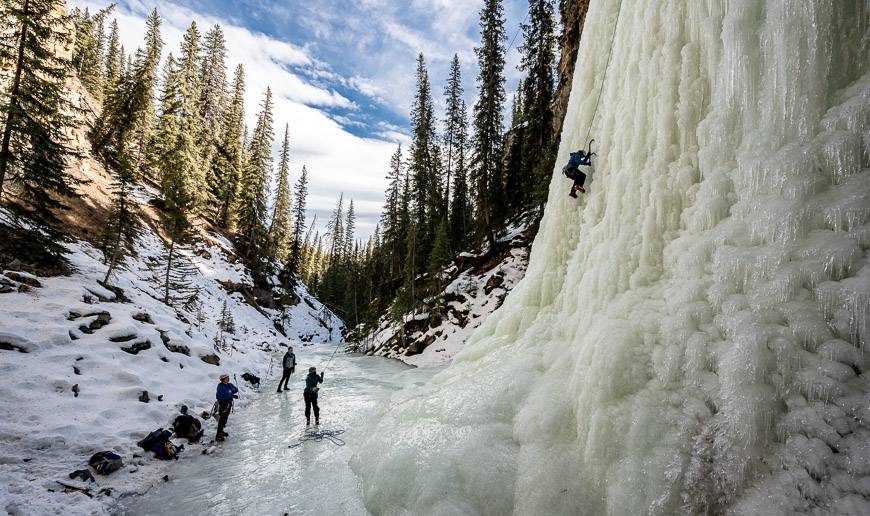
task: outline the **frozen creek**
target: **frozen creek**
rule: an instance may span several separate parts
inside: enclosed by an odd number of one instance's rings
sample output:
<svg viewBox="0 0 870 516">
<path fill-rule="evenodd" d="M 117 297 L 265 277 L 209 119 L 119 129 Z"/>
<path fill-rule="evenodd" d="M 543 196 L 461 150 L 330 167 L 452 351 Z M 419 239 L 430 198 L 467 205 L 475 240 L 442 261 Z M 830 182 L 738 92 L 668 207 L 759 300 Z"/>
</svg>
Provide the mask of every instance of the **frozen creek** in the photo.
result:
<svg viewBox="0 0 870 516">
<path fill-rule="evenodd" d="M 169 472 L 170 481 L 157 485 L 144 495 L 124 500 L 116 512 L 120 515 L 172 515 L 195 514 L 227 515 L 246 514 L 366 514 L 359 482 L 348 464 L 363 438 L 367 421 L 378 412 L 384 400 L 403 387 L 425 381 L 434 373 L 434 369 L 414 369 L 397 361 L 374 357 L 350 356 L 337 353 L 328 368 L 320 396 L 322 430 L 344 429 L 345 446 L 337 446 L 329 442 L 307 442 L 293 449 L 287 446 L 297 442 L 304 428 L 303 380 L 309 366 L 322 367 L 334 349 L 330 344 L 297 349 L 299 366 L 291 381 L 291 392 L 275 394 L 278 377 L 265 380 L 255 402 L 232 414 L 227 429 L 231 436 L 210 456 L 183 456 Z"/>
</svg>

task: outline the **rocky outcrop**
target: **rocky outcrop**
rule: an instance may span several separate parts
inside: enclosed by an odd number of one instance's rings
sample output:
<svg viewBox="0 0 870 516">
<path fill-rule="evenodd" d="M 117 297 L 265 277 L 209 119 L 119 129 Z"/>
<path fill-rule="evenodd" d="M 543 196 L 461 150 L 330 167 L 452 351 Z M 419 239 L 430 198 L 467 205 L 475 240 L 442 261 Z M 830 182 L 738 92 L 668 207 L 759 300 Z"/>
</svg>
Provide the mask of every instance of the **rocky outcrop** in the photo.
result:
<svg viewBox="0 0 870 516">
<path fill-rule="evenodd" d="M 560 0 L 559 7 L 562 25 L 562 32 L 559 37 L 560 53 L 560 58 L 557 69 L 558 81 L 553 107 L 554 117 L 553 122 L 554 132 L 557 136 L 557 144 L 559 143 L 563 122 L 566 114 L 581 35 L 585 18 L 589 5 L 589 0 Z"/>
<path fill-rule="evenodd" d="M 509 292 L 523 278 L 528 258 L 528 228 L 522 227 L 510 232 L 491 246 L 473 253 L 465 252 L 456 256 L 451 264 L 440 272 L 440 276 L 446 285 L 442 291 L 424 300 L 426 306 L 396 322 L 385 316 L 380 321 L 379 326 L 367 334 L 359 335 L 359 327 L 347 337 L 355 342 L 349 349 L 369 354 L 395 358 L 414 365 L 438 365 L 449 361 L 463 346 L 465 341 L 487 316 L 500 306 Z"/>
</svg>

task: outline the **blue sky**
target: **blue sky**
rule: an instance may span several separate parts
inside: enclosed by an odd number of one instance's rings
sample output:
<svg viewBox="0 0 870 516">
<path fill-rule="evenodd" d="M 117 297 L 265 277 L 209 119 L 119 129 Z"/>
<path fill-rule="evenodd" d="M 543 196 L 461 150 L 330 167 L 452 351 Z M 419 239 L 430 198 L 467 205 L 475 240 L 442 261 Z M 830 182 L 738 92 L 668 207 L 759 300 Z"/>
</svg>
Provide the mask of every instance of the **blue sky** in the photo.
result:
<svg viewBox="0 0 870 516">
<path fill-rule="evenodd" d="M 359 238 L 369 237 L 381 210 L 388 161 L 397 144 L 408 142 L 408 113 L 413 93 L 416 54 L 422 50 L 427 59 L 437 111 L 441 112 L 443 83 L 454 52 L 460 56 L 467 100 L 472 105 L 475 92 L 476 59 L 473 50 L 479 38 L 478 15 L 482 0 L 186 0 L 119 0 L 115 11 L 121 30 L 121 40 L 129 53 L 142 42 L 145 15 L 156 6 L 163 17 L 164 54 L 177 51 L 183 30 L 195 19 L 202 32 L 219 22 L 227 34 L 230 66 L 243 62 L 247 72 L 246 115 L 252 123 L 266 86 L 273 88 L 276 100 L 276 148 L 286 122 L 290 128 L 293 182 L 305 164 L 310 176 L 309 221 L 316 212 L 319 226 L 324 223 L 341 192 L 355 201 Z M 525 15 L 527 0 L 504 0 L 509 42 Z M 508 55 L 506 71 L 508 93 L 514 89 L 520 73 L 515 70 L 519 54 L 514 50 Z M 110 2 L 102 0 L 71 0 L 72 5 L 101 8 Z"/>
</svg>

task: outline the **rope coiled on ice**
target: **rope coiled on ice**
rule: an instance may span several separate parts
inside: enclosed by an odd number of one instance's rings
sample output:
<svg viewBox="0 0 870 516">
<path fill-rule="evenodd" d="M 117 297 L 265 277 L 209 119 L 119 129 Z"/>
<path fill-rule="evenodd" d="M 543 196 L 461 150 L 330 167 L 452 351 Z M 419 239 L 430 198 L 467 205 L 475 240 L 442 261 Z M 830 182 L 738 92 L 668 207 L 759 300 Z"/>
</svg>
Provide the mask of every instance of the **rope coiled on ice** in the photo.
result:
<svg viewBox="0 0 870 516">
<path fill-rule="evenodd" d="M 344 429 L 337 429 L 335 430 L 325 430 L 307 431 L 303 436 L 299 438 L 299 442 L 289 445 L 288 448 L 293 448 L 298 447 L 307 442 L 321 442 L 325 440 L 330 442 L 335 445 L 339 446 L 343 446 L 346 444 L 344 440 L 338 437 L 338 436 L 346 432 Z"/>
</svg>

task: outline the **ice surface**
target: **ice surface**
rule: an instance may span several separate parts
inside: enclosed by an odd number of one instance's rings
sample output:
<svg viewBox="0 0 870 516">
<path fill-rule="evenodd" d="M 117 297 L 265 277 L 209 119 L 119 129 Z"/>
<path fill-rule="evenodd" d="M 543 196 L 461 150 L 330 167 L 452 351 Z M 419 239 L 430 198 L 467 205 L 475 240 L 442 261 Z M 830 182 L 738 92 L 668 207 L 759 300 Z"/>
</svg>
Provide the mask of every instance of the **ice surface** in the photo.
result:
<svg viewBox="0 0 870 516">
<path fill-rule="evenodd" d="M 357 458 L 369 511 L 387 514 L 652 514 L 731 512 L 738 514 L 870 513 L 868 452 L 870 387 L 864 350 L 870 330 L 870 229 L 870 44 L 866 1 L 691 1 L 623 2 L 607 82 L 601 83 L 619 0 L 592 0 L 587 16 L 557 165 L 584 142 L 600 87 L 604 91 L 592 131 L 599 155 L 588 195 L 578 202 L 567 197 L 564 180 L 554 172 L 546 212 L 534 245 L 527 275 L 469 341 L 450 367 L 388 410 Z"/>
<path fill-rule="evenodd" d="M 384 399 L 398 389 L 431 376 L 434 370 L 414 369 L 394 360 L 339 354 L 330 362 L 319 396 L 322 430 L 346 430 L 340 437 L 348 443 L 344 448 L 328 442 L 311 442 L 292 448 L 304 431 L 304 405 L 301 394 L 304 387 L 304 373 L 297 372 L 291 379 L 289 392 L 277 394 L 273 390 L 281 375 L 264 378 L 263 393 L 257 396 L 257 402 L 235 412 L 230 418 L 228 429 L 230 437 L 209 456 L 186 454 L 169 470 L 170 480 L 149 491 L 143 496 L 123 500 L 117 512 L 124 515 L 159 516 L 202 514 L 217 515 L 308 515 L 356 515 L 365 514 L 358 480 L 347 464 L 353 449 L 364 436 L 366 420 L 383 407 Z M 321 370 L 334 350 L 334 345 L 315 345 L 297 349 L 298 371 L 306 371 L 311 364 Z"/>
</svg>

